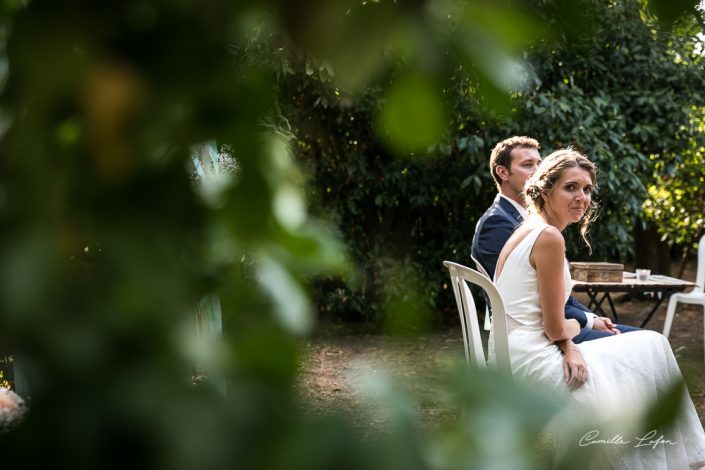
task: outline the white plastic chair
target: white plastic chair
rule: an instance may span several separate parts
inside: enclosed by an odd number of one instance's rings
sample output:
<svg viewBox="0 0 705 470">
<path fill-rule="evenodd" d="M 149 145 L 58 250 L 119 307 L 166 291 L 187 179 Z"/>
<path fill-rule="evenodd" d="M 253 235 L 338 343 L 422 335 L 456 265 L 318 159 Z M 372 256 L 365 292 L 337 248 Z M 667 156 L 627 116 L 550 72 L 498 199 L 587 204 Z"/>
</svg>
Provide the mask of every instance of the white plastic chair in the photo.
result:
<svg viewBox="0 0 705 470">
<path fill-rule="evenodd" d="M 459 312 L 467 362 L 471 367 L 486 368 L 487 363 L 482 344 L 475 302 L 467 283 L 471 283 L 480 287 L 485 291 L 490 302 L 493 314 L 493 337 L 497 369 L 511 375 L 511 369 L 508 346 L 507 324 L 505 314 L 504 304 L 499 293 L 494 285 L 486 275 L 465 266 L 449 261 L 442 262 L 449 271 L 454 294 Z"/>
<path fill-rule="evenodd" d="M 696 281 L 696 286 L 691 292 L 685 293 L 676 293 L 672 294 L 669 300 L 663 333 L 664 337 L 668 337 L 675 316 L 676 308 L 678 303 L 693 304 L 703 306 L 704 319 L 705 317 L 705 294 L 704 290 L 705 282 L 705 236 L 702 236 L 699 242 Z"/>
<path fill-rule="evenodd" d="M 483 327 L 485 331 L 491 331 L 491 316 L 489 306 L 487 306 L 485 310 L 484 324 Z M 471 258 L 475 264 L 477 269 L 480 273 L 484 275 L 490 280 L 493 280 L 479 261 L 471 255 Z"/>
</svg>

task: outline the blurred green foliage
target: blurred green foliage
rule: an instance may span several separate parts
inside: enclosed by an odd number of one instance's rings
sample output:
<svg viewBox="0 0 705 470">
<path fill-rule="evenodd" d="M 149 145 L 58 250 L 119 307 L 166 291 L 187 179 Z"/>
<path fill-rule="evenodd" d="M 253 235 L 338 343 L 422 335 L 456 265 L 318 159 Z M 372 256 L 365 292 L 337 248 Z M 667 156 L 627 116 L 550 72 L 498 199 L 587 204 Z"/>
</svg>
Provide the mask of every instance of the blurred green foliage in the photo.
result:
<svg viewBox="0 0 705 470">
<path fill-rule="evenodd" d="M 393 432 L 367 444 L 343 417 L 317 418 L 301 413 L 294 388 L 302 339 L 314 325 L 308 293 L 309 279 L 336 275 L 365 290 L 388 286 L 385 304 L 356 297 L 357 309 L 382 313 L 382 304 L 402 314 L 408 305 L 437 302 L 441 259 L 467 253 L 473 221 L 491 197 L 484 163 L 489 143 L 517 130 L 500 124 L 515 103 L 506 92 L 516 85 L 507 74 L 522 61 L 522 49 L 544 37 L 535 30 L 518 34 L 525 15 L 504 15 L 509 4 L 494 3 L 468 10 L 459 2 L 255 2 L 130 0 L 97 2 L 2 2 L 0 20 L 3 84 L 0 100 L 0 345 L 22 358 L 22 372 L 29 380 L 30 414 L 23 424 L 0 438 L 3 467 L 45 467 L 48 454 L 55 468 L 448 468 L 487 467 L 508 435 L 514 443 L 503 457 L 528 469 L 546 466 L 529 455 L 532 436 L 561 404 L 553 397 L 484 375 L 457 374 L 464 385 L 444 387 L 452 410 L 467 406 L 468 413 L 436 448 L 413 429 L 413 401 L 380 378 L 375 392 L 392 411 Z M 229 149 L 238 162 L 238 176 L 217 193 L 204 197 L 191 180 L 190 148 L 210 139 Z M 195 304 L 208 294 L 219 295 L 223 310 L 223 340 L 196 344 L 193 333 Z M 228 397 L 191 383 L 192 368 L 205 360 L 228 380 Z M 309 192 L 315 216 L 334 222 L 340 232 L 306 212 L 301 188 L 307 174 L 313 175 Z M 434 140 L 440 129 L 446 131 L 429 156 L 414 150 Z M 582 2 L 568 2 L 561 14 L 579 9 Z M 424 308 L 419 309 L 414 325 L 424 324 Z M 416 297 L 404 296 L 404 286 L 414 286 Z M 418 158 L 395 158 L 402 149 Z M 567 3 L 537 2 L 549 9 Z M 408 260 L 406 269 L 395 269 L 398 260 Z M 466 437 L 478 440 L 476 445 L 462 446 Z M 472 391 L 504 390 L 500 395 Z"/>
</svg>

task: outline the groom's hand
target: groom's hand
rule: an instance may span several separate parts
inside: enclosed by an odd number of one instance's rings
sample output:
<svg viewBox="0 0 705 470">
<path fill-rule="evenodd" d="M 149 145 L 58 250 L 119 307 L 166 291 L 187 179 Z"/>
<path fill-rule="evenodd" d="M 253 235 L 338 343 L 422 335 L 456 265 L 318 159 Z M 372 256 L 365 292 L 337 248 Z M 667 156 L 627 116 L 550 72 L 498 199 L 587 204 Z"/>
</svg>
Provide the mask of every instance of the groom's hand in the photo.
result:
<svg viewBox="0 0 705 470">
<path fill-rule="evenodd" d="M 612 322 L 608 317 L 595 317 L 593 324 L 593 330 L 602 331 L 612 334 L 617 334 L 621 333 Z"/>
</svg>

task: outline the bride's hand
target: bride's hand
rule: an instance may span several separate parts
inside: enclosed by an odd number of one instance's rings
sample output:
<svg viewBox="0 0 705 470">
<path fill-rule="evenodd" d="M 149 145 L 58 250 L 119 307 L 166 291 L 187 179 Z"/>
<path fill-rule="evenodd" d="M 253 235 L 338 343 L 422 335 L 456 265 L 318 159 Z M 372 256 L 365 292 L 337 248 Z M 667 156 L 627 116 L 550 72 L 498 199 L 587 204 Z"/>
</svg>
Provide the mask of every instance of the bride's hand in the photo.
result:
<svg viewBox="0 0 705 470">
<path fill-rule="evenodd" d="M 583 357 L 579 350 L 573 348 L 569 348 L 564 355 L 564 363 L 563 365 L 564 377 L 570 390 L 574 390 L 580 387 L 587 381 L 588 375 L 588 369 Z"/>
</svg>

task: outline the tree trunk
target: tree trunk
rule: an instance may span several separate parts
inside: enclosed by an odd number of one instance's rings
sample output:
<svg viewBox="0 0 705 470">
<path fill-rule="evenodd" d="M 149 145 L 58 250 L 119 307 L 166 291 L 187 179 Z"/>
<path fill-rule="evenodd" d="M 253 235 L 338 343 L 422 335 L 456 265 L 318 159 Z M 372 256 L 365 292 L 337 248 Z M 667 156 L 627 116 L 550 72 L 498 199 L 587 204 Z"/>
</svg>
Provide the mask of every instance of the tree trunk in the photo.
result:
<svg viewBox="0 0 705 470">
<path fill-rule="evenodd" d="M 670 249 L 667 243 L 661 240 L 661 236 L 654 225 L 649 224 L 644 228 L 642 228 L 642 221 L 638 218 L 634 225 L 633 236 L 634 234 L 634 260 L 635 268 L 646 268 L 651 270 L 655 274 L 671 275 L 671 268 Z"/>
</svg>

